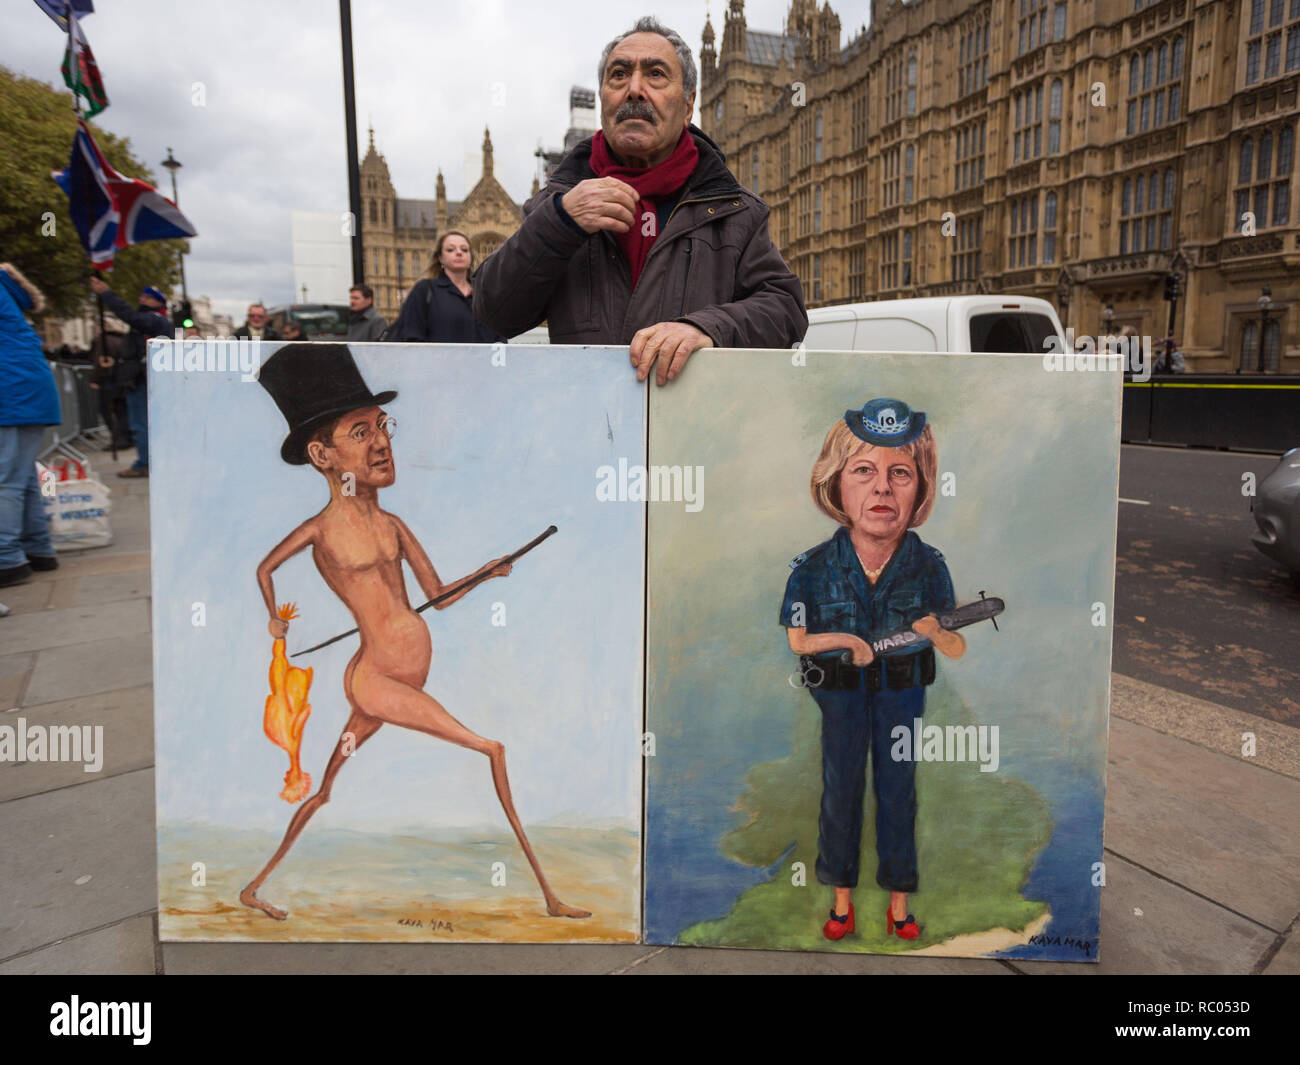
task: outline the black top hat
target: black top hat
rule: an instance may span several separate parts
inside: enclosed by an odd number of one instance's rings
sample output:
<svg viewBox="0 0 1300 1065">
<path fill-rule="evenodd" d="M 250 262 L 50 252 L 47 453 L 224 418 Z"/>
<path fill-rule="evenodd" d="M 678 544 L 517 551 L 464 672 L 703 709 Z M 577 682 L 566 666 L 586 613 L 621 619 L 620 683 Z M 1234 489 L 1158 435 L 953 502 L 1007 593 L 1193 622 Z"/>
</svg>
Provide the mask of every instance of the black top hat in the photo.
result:
<svg viewBox="0 0 1300 1065">
<path fill-rule="evenodd" d="M 288 423 L 290 431 L 281 448 L 281 456 L 288 464 L 307 464 L 306 445 L 312 435 L 330 420 L 354 410 L 386 404 L 397 396 L 395 389 L 373 394 L 363 380 L 348 346 L 343 343 L 314 342 L 283 344 L 260 368 L 259 381 L 275 402 Z"/>
</svg>

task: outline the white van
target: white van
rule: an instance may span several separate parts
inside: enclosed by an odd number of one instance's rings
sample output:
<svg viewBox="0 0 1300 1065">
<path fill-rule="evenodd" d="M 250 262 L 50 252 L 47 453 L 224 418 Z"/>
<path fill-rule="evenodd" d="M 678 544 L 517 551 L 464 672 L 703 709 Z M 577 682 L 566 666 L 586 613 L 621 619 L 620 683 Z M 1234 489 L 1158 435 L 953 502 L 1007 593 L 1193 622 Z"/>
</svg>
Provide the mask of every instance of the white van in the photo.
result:
<svg viewBox="0 0 1300 1065">
<path fill-rule="evenodd" d="M 809 326 L 804 342 L 807 350 L 902 351 L 966 353 L 1043 353 L 1052 349 L 1051 336 L 1058 337 L 1061 351 L 1066 351 L 1064 332 L 1055 309 L 1045 299 L 1017 296 L 980 295 L 879 301 L 814 308 L 808 312 Z"/>
</svg>

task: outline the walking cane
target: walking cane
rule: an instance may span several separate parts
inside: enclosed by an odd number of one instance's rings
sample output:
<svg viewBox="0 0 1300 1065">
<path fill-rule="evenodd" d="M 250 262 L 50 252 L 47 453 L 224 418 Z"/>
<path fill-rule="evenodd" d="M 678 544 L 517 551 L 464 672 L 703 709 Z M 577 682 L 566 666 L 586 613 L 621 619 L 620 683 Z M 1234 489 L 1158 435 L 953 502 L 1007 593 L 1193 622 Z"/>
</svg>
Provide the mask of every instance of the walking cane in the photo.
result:
<svg viewBox="0 0 1300 1065">
<path fill-rule="evenodd" d="M 415 610 L 417 614 L 476 586 L 490 577 L 490 570 L 426 602 Z M 536 547 L 556 532 L 558 527 L 551 525 L 542 533 L 515 552 L 503 559 L 503 563 L 512 563 Z M 330 645 L 358 632 L 356 627 L 337 636 L 304 650 L 293 653 L 290 657 L 298 657 L 315 651 Z"/>
</svg>

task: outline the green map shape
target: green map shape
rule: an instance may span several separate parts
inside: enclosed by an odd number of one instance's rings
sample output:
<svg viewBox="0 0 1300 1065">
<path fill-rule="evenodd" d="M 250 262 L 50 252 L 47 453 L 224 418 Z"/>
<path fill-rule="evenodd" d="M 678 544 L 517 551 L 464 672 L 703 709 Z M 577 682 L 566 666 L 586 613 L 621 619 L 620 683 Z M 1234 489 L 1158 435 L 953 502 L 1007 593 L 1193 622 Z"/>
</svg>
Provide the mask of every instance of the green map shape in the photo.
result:
<svg viewBox="0 0 1300 1065">
<path fill-rule="evenodd" d="M 727 916 L 687 927 L 678 942 L 690 945 L 882 953 L 898 953 L 935 946 L 955 936 L 1001 928 L 1018 931 L 1048 911 L 1047 903 L 1023 899 L 1020 894 L 1038 853 L 1052 837 L 1052 823 L 1047 804 L 1032 786 L 997 772 L 979 772 L 979 762 L 921 762 L 916 766 L 918 807 L 916 825 L 919 889 L 908 897 L 908 907 L 922 929 L 919 938 L 908 941 L 884 932 L 888 893 L 876 884 L 874 800 L 868 777 L 859 884 L 854 893 L 856 932 L 834 943 L 820 932 L 830 909 L 832 890 L 815 879 L 821 780 L 821 715 L 810 695 L 804 695 L 797 713 L 790 756 L 755 766 L 746 776 L 747 789 L 736 807 L 748 820 L 722 837 L 721 850 L 726 857 L 755 868 L 782 862 L 772 880 L 743 891 Z M 966 703 L 941 679 L 927 690 L 923 725 L 975 724 Z M 793 884 L 796 861 L 806 869 L 806 885 Z"/>
</svg>

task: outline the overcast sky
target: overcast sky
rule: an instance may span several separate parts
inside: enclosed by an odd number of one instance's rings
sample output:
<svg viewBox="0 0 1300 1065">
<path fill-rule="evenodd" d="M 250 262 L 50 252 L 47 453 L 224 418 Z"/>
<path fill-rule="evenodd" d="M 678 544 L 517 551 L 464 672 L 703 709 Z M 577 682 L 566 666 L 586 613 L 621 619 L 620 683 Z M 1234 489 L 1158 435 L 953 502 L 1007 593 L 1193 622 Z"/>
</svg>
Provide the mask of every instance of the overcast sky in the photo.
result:
<svg viewBox="0 0 1300 1065">
<path fill-rule="evenodd" d="M 170 145 L 183 167 L 178 174 L 181 206 L 200 232 L 186 263 L 188 288 L 239 320 L 254 297 L 271 304 L 292 300 L 291 210 L 346 211 L 347 183 L 338 4 L 325 0 L 212 0 L 179 4 L 171 0 L 97 0 L 95 12 L 82 23 L 99 65 L 112 106 L 95 118 L 103 127 L 130 139 L 134 153 L 153 168 L 160 187 L 169 194 L 169 180 L 159 164 Z M 449 199 L 461 199 L 478 177 L 483 127 L 491 127 L 497 178 L 518 203 L 530 193 L 539 139 L 549 148 L 560 147 L 567 126 L 569 86 L 596 87 L 595 67 L 604 44 L 648 12 L 679 32 L 698 55 L 706 11 L 703 0 L 662 0 L 654 4 L 574 0 L 558 5 L 498 0 L 353 0 L 352 20 L 360 150 L 364 154 L 370 121 L 400 197 L 433 198 L 436 170 L 444 172 Z M 65 38 L 35 3 L 9 0 L 0 63 L 23 74 L 62 85 L 59 70 Z M 749 28 L 778 32 L 789 9 L 788 0 L 748 0 L 745 14 Z M 867 0 L 833 4 L 844 28 L 841 43 L 869 17 Z M 726 0 L 713 0 L 710 10 L 720 46 Z M 201 83 L 204 106 L 194 106 L 195 83 Z"/>
</svg>

